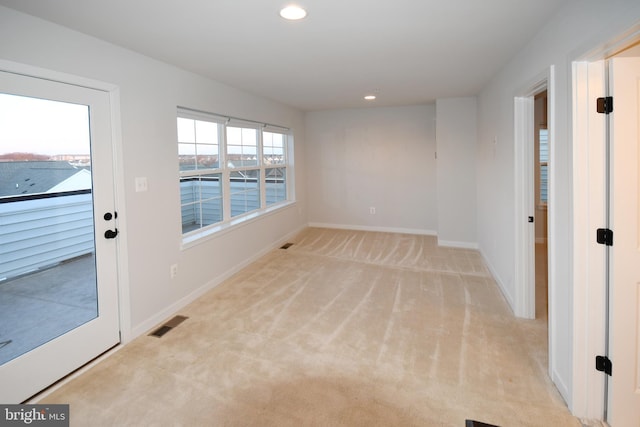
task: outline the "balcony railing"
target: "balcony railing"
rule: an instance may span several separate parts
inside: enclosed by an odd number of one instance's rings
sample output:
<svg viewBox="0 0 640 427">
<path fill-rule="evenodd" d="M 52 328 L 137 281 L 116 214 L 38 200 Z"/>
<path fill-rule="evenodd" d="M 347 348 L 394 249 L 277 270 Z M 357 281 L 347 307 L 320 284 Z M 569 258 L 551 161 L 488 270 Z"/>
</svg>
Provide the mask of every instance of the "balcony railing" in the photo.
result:
<svg viewBox="0 0 640 427">
<path fill-rule="evenodd" d="M 94 231 L 92 197 L 91 190 L 75 191 L 0 198 L 0 261 L 0 281 L 8 279 L 55 265 L 61 262 L 94 252 Z"/>
<path fill-rule="evenodd" d="M 220 178 L 211 177 L 207 179 L 193 178 L 182 179 L 180 184 L 182 225 L 183 233 L 197 229 L 204 225 L 216 224 L 223 220 L 222 190 Z M 255 178 L 232 179 L 229 185 L 230 193 L 230 213 L 232 218 L 242 214 L 256 210 L 261 207 L 259 184 L 259 180 Z M 266 206 L 270 206 L 276 203 L 286 200 L 286 183 L 284 178 L 274 178 L 270 177 L 265 180 L 265 192 Z"/>
</svg>

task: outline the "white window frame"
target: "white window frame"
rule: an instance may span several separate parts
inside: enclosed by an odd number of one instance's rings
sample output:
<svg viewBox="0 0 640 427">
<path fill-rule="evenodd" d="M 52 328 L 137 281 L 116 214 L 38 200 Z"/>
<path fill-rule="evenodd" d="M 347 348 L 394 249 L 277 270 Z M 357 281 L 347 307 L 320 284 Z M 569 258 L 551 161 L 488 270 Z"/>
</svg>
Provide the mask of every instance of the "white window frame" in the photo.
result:
<svg viewBox="0 0 640 427">
<path fill-rule="evenodd" d="M 227 172 L 224 179 L 224 182 L 229 195 L 227 209 L 225 212 L 225 218 L 233 219 L 250 214 L 264 208 L 263 201 L 264 203 L 264 184 L 261 156 L 261 147 L 262 133 L 260 128 L 257 124 L 236 120 L 228 120 L 224 125 L 225 141 L 224 148 L 226 161 L 224 166 Z M 255 171 L 258 170 L 258 193 L 259 205 L 257 209 L 251 209 L 239 214 L 234 215 L 232 209 L 232 195 L 238 193 L 232 193 L 231 185 L 232 179 L 231 174 L 235 172 L 241 174 L 247 171 Z M 255 131 L 256 138 L 255 143 L 255 147 L 256 165 L 251 165 L 242 164 L 239 166 L 230 166 L 232 164 L 231 156 L 229 151 L 228 130 L 229 127 L 240 129 L 241 133 L 245 129 L 250 129 Z"/>
<path fill-rule="evenodd" d="M 220 127 L 219 134 L 219 168 L 194 171 L 179 171 L 179 180 L 187 176 L 196 176 L 214 174 L 222 174 L 222 206 L 223 216 L 220 222 L 182 233 L 182 241 L 183 247 L 198 243 L 206 238 L 227 230 L 233 227 L 283 208 L 294 203 L 292 179 L 293 171 L 293 143 L 292 132 L 288 128 L 235 118 L 178 107 L 177 118 L 183 118 L 217 123 Z M 258 170 L 259 178 L 259 208 L 231 217 L 231 173 L 246 170 Z M 256 129 L 257 140 L 256 155 L 257 160 L 256 165 L 244 165 L 236 167 L 230 167 L 228 163 L 227 126 L 234 127 Z M 284 168 L 285 199 L 268 205 L 266 198 L 266 169 Z M 268 164 L 264 161 L 263 138 L 263 132 L 283 134 L 284 145 L 283 150 L 284 162 L 280 164 Z M 182 222 L 182 213 L 180 217 Z"/>
<path fill-rule="evenodd" d="M 262 192 L 261 197 L 264 201 L 267 208 L 285 202 L 289 199 L 289 193 L 290 183 L 288 177 L 290 168 L 289 151 L 289 145 L 291 140 L 285 131 L 271 128 L 264 125 L 260 134 L 260 161 L 262 166 L 263 180 Z M 284 169 L 285 200 L 279 201 L 269 204 L 268 205 L 267 190 L 267 169 Z M 282 135 L 283 141 L 283 163 L 271 164 L 265 164 L 265 150 L 264 133 L 278 134 Z"/>
</svg>

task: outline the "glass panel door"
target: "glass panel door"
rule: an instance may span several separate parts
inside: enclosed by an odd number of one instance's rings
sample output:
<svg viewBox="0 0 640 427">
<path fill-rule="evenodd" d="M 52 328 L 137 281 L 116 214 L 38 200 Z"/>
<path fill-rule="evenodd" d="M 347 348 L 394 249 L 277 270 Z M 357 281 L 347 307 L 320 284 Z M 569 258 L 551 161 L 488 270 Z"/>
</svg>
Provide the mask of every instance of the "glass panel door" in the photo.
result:
<svg viewBox="0 0 640 427">
<path fill-rule="evenodd" d="M 0 72 L 0 392 L 0 402 L 21 402 L 119 342 L 116 292 L 115 244 L 106 244 L 104 236 L 95 233 L 97 228 L 115 231 L 116 214 L 113 210 L 112 168 L 108 94 L 104 92 L 7 73 Z M 12 377 L 22 378 L 19 386 L 8 380 Z M 84 341 L 95 333 L 103 336 Z M 97 179 L 96 170 L 106 174 Z"/>
<path fill-rule="evenodd" d="M 89 106 L 0 93 L 0 225 L 0 312 L 0 365 L 5 363 L 97 317 L 97 303 L 89 122 Z"/>
</svg>

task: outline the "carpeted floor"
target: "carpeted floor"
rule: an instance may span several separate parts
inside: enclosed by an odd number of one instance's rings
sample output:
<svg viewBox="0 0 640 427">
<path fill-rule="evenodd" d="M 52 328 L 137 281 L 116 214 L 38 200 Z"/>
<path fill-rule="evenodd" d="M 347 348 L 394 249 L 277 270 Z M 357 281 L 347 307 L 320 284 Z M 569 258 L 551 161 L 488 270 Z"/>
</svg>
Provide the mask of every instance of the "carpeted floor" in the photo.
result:
<svg viewBox="0 0 640 427">
<path fill-rule="evenodd" d="M 71 426 L 464 426 L 466 418 L 503 426 L 579 426 L 546 375 L 546 316 L 536 321 L 515 320 L 477 251 L 437 248 L 435 237 L 309 228 L 294 239 L 291 248 L 274 250 L 178 313 L 190 317 L 161 338 L 143 336 L 45 398 L 41 403 L 70 403 Z"/>
</svg>

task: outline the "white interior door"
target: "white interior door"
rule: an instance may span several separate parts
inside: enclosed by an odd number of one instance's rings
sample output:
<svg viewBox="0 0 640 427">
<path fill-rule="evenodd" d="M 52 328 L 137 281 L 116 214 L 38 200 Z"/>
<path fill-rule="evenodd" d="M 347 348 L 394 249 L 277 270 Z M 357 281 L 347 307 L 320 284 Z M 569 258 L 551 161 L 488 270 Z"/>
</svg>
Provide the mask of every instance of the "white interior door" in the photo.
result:
<svg viewBox="0 0 640 427">
<path fill-rule="evenodd" d="M 614 232 L 613 245 L 611 249 L 610 356 L 613 365 L 609 398 L 609 423 L 614 427 L 640 426 L 640 208 L 639 204 L 640 194 L 640 58 L 622 57 L 610 60 L 610 91 L 613 96 L 613 110 L 611 117 L 611 227 Z"/>
<path fill-rule="evenodd" d="M 0 403 L 22 402 L 94 358 L 119 342 L 117 286 L 117 249 L 111 129 L 110 97 L 107 92 L 49 80 L 0 71 L 0 108 L 4 108 L 0 117 L 0 156 L 0 340 Z"/>
</svg>

